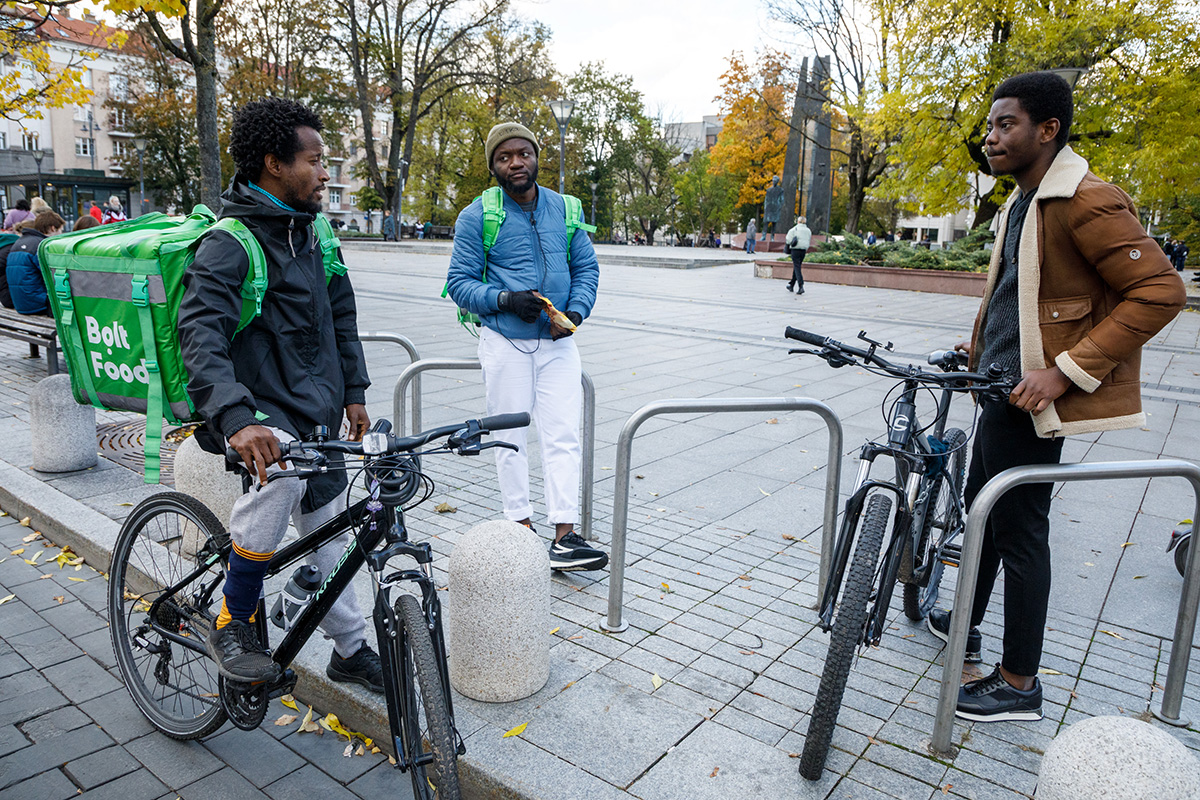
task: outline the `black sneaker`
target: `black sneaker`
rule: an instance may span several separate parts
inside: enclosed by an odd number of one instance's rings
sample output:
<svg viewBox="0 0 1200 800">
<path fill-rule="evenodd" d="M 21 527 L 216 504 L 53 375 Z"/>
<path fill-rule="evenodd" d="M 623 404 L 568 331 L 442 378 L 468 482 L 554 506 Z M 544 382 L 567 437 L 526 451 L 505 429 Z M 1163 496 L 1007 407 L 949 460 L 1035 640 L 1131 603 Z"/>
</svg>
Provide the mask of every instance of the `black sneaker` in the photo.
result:
<svg viewBox="0 0 1200 800">
<path fill-rule="evenodd" d="M 239 620 L 232 620 L 221 628 L 212 628 L 206 642 L 208 653 L 217 664 L 220 674 L 228 679 L 241 682 L 256 682 L 275 678 L 279 673 L 279 667 L 261 645 L 254 629 L 249 623 Z"/>
<path fill-rule="evenodd" d="M 603 569 L 609 563 L 607 554 L 591 546 L 573 530 L 556 542 L 551 543 L 549 550 L 551 569 L 558 571 L 586 571 Z"/>
<path fill-rule="evenodd" d="M 928 630 L 944 642 L 949 642 L 950 621 L 951 613 L 942 609 L 932 609 L 926 620 Z M 968 633 L 964 663 L 981 663 L 981 635 L 977 627 L 971 627 Z"/>
<path fill-rule="evenodd" d="M 329 678 L 335 682 L 357 683 L 375 693 L 384 693 L 381 662 L 379 655 L 364 642 L 358 651 L 349 658 L 342 658 L 334 649 L 326 671 Z"/>
<path fill-rule="evenodd" d="M 1040 682 L 1035 676 L 1033 687 L 1025 692 L 1015 688 L 1001 675 L 999 664 L 993 672 L 985 678 L 969 682 L 960 688 L 955 716 L 964 719 L 983 722 L 1006 721 L 1034 721 L 1042 719 L 1042 690 Z"/>
</svg>

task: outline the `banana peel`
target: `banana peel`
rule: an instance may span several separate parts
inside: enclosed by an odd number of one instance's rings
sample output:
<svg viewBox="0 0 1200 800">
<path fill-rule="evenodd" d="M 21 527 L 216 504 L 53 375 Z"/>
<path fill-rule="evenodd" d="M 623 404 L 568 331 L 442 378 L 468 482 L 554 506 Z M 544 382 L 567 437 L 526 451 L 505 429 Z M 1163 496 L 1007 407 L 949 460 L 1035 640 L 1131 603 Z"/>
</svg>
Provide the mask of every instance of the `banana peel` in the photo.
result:
<svg viewBox="0 0 1200 800">
<path fill-rule="evenodd" d="M 550 320 L 553 324 L 572 333 L 577 330 L 577 326 L 562 312 L 556 308 L 550 300 L 539 293 L 535 292 L 535 296 L 542 302 L 545 308 L 545 312 Z"/>
</svg>

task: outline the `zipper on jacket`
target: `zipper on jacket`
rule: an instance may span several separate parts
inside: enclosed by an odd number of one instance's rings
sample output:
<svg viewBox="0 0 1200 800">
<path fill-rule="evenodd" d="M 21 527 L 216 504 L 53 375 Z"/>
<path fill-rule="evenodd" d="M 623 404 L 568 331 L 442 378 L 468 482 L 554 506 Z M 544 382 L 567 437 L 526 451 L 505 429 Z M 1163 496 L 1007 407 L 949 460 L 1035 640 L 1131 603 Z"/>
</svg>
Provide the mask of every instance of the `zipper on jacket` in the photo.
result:
<svg viewBox="0 0 1200 800">
<path fill-rule="evenodd" d="M 292 257 L 295 258 L 297 254 L 294 247 L 293 235 L 294 227 L 294 218 L 289 218 L 288 235 L 290 248 Z"/>
</svg>

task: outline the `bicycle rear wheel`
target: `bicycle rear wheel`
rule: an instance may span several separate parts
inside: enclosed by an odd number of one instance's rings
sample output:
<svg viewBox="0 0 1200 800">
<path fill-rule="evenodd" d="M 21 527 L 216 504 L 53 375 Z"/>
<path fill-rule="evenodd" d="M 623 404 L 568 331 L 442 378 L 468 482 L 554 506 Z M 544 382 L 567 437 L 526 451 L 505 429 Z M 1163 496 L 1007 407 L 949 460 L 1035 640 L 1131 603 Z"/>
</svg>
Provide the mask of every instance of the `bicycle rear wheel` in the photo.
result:
<svg viewBox="0 0 1200 800">
<path fill-rule="evenodd" d="M 402 724 L 402 732 L 408 759 L 414 765 L 411 771 L 415 797 L 419 800 L 460 800 L 461 794 L 458 777 L 455 737 L 438 665 L 438 660 L 422 609 L 416 597 L 402 594 L 396 605 L 397 622 L 400 628 L 401 657 L 406 660 L 408 674 L 416 678 L 400 686 L 406 707 Z"/>
<path fill-rule="evenodd" d="M 863 639 L 869 600 L 878 559 L 891 509 L 891 499 L 882 493 L 870 497 L 861 524 L 858 541 L 846 580 L 839 609 L 833 625 L 830 643 L 800 762 L 799 773 L 808 780 L 818 780 L 822 775 L 854 654 Z"/>
<path fill-rule="evenodd" d="M 138 505 L 123 524 L 114 549 L 109 580 L 108 617 L 116 662 L 132 699 L 149 721 L 164 734 L 177 739 L 197 739 L 213 732 L 227 720 L 220 700 L 217 667 L 204 650 L 209 628 L 221 606 L 229 537 L 219 520 L 199 501 L 183 493 L 170 492 L 154 495 Z"/>
<path fill-rule="evenodd" d="M 962 524 L 960 510 L 963 496 L 967 435 L 961 430 L 953 427 L 944 433 L 943 439 L 950 453 L 944 474 L 933 475 L 927 504 L 914 515 L 914 525 L 921 524 L 921 533 L 917 556 L 923 560 L 917 563 L 916 567 L 926 566 L 920 580 L 904 584 L 904 612 L 911 621 L 922 621 L 936 603 L 945 566 L 940 555 L 943 545 L 959 534 Z"/>
</svg>

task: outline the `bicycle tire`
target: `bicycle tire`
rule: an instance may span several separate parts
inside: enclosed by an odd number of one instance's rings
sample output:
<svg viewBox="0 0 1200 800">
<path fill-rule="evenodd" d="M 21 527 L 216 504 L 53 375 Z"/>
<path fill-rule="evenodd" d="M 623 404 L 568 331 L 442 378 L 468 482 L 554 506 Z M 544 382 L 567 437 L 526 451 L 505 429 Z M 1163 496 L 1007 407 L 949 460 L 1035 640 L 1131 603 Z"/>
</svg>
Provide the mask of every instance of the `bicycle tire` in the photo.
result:
<svg viewBox="0 0 1200 800">
<path fill-rule="evenodd" d="M 400 687 L 400 691 L 409 693 L 409 708 L 417 709 L 415 694 L 419 686 L 421 707 L 424 711 L 424 726 L 415 718 L 405 718 L 407 756 L 414 765 L 411 771 L 415 797 L 419 800 L 462 800 L 457 768 L 457 754 L 454 732 L 440 675 L 437 658 L 424 614 L 416 597 L 402 594 L 396 604 L 396 617 L 401 630 L 401 657 L 408 659 L 416 680 Z M 427 765 L 416 765 L 416 758 L 422 754 L 426 745 L 432 754 L 432 762 Z"/>
<path fill-rule="evenodd" d="M 875 494 L 869 499 L 838 611 L 833 627 L 824 667 L 805 740 L 799 768 L 800 774 L 808 780 L 819 780 L 824 769 L 854 654 L 863 638 L 869 600 L 879 554 L 891 509 L 891 500 L 887 495 Z"/>
<path fill-rule="evenodd" d="M 229 537 L 219 519 L 198 500 L 176 491 L 153 495 L 137 505 L 123 524 L 114 549 L 109 580 L 108 611 L 115 659 L 124 682 L 136 706 L 157 730 L 175 739 L 201 739 L 217 730 L 228 718 L 220 700 L 217 665 L 204 653 L 197 652 L 164 637 L 155 625 L 195 639 L 202 647 L 221 604 Z M 209 565 L 158 607 L 154 620 L 148 615 L 157 594 L 203 566 L 205 560 Z"/>
<path fill-rule="evenodd" d="M 1186 575 L 1191 535 L 1189 534 L 1182 539 L 1176 546 L 1173 554 L 1175 567 L 1182 578 Z"/>
<path fill-rule="evenodd" d="M 921 516 L 923 522 L 918 551 L 922 558 L 930 560 L 926 574 L 920 582 L 904 583 L 903 599 L 904 611 L 909 620 L 918 622 L 923 620 L 936 603 L 945 566 L 938 554 L 950 531 L 956 531 L 960 526 L 959 505 L 964 491 L 967 435 L 961 429 L 950 428 L 942 436 L 951 452 L 945 475 L 936 477 L 936 484 L 930 488 L 930 503 Z M 935 524 L 941 529 L 941 537 L 936 548 L 929 548 L 929 542 Z"/>
</svg>

